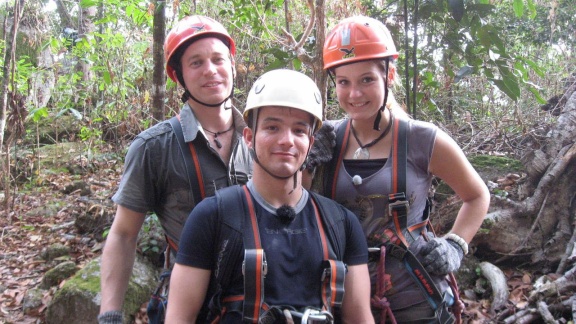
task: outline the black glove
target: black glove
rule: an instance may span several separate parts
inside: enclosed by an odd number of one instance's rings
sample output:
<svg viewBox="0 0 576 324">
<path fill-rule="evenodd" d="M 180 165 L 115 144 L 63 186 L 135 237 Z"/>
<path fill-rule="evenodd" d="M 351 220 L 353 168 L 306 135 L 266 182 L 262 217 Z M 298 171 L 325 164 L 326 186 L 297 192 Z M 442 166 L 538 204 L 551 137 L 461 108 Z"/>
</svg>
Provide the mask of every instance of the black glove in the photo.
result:
<svg viewBox="0 0 576 324">
<path fill-rule="evenodd" d="M 306 161 L 306 169 L 312 170 L 316 167 L 320 165 L 328 162 L 332 159 L 334 148 L 336 145 L 336 134 L 332 125 L 327 123 L 324 123 L 314 136 L 315 140 L 310 152 Z"/>
<path fill-rule="evenodd" d="M 445 275 L 451 272 L 453 272 L 459 269 L 464 253 L 461 247 L 456 242 L 442 238 L 435 238 L 427 242 L 422 248 L 419 253 L 423 256 L 422 264 L 428 273 L 436 275 Z"/>
<path fill-rule="evenodd" d="M 122 316 L 122 312 L 117 310 L 113 311 L 108 311 L 99 315 L 97 319 L 99 324 L 122 324 L 123 322 Z"/>
</svg>

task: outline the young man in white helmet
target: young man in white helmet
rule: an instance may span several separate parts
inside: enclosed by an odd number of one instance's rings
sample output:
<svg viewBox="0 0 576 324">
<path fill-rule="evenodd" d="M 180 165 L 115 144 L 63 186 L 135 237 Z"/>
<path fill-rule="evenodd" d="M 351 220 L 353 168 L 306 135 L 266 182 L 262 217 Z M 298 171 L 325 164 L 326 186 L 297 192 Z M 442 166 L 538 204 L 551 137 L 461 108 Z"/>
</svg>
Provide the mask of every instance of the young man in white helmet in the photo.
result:
<svg viewBox="0 0 576 324">
<path fill-rule="evenodd" d="M 370 310 L 367 247 L 359 222 L 353 214 L 333 201 L 311 193 L 304 189 L 301 182 L 303 166 L 314 141 L 313 133 L 321 126 L 322 106 L 320 92 L 314 82 L 302 73 L 289 70 L 273 70 L 262 75 L 255 83 L 249 93 L 244 117 L 249 127 L 244 130 L 244 138 L 250 148 L 254 163 L 253 178 L 244 186 L 234 186 L 217 191 L 216 196 L 205 199 L 193 210 L 184 227 L 176 263 L 172 274 L 166 323 L 182 323 L 211 321 L 215 320 L 221 323 L 238 323 L 242 321 L 270 323 L 302 322 L 329 323 L 335 319 L 348 323 L 374 323 Z M 210 311 L 208 318 L 199 317 L 203 305 L 209 305 Z M 223 272 L 231 273 L 228 277 L 222 276 Z"/>
</svg>

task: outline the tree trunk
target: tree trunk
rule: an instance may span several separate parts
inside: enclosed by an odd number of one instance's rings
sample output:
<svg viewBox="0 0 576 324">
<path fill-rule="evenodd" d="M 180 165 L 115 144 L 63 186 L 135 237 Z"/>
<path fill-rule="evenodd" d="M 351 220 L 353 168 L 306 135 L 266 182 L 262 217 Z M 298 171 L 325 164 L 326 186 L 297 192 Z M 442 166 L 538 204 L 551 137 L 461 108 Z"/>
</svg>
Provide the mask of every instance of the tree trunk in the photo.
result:
<svg viewBox="0 0 576 324">
<path fill-rule="evenodd" d="M 4 153 L 4 136 L 6 127 L 8 100 L 9 95 L 8 86 L 11 76 L 13 79 L 14 67 L 14 56 L 19 23 L 22 16 L 22 12 L 25 4 L 25 0 L 14 0 L 14 10 L 12 27 L 10 33 L 6 37 L 6 43 L 4 57 L 4 64 L 2 67 L 2 72 L 1 89 L 2 93 L 0 103 L 0 156 L 5 154 L 7 158 L 2 158 L 0 160 L 5 162 L 2 167 L 3 171 L 2 173 L 5 193 L 4 208 L 8 216 L 10 214 L 8 206 L 10 198 L 10 160 L 8 157 L 10 150 L 8 146 Z"/>
<path fill-rule="evenodd" d="M 0 153 L 3 153 L 4 141 L 4 136 L 7 118 L 8 96 L 8 85 L 13 72 L 14 72 L 13 65 L 13 56 L 14 56 L 19 23 L 22 16 L 22 11 L 25 4 L 25 0 L 14 0 L 14 10 L 12 27 L 9 34 L 6 37 L 7 41 L 6 42 L 4 57 L 4 64 L 2 67 L 2 79 L 1 81 L 2 97 L 0 101 Z"/>
<path fill-rule="evenodd" d="M 484 260 L 488 260 L 497 265 L 507 265 L 530 264 L 545 273 L 560 271 L 565 267 L 565 261 L 573 252 L 569 244 L 573 245 L 574 223 L 576 214 L 576 74 L 574 74 L 560 101 L 561 106 L 557 107 L 560 113 L 556 122 L 551 126 L 543 140 L 539 141 L 528 137 L 523 141 L 524 147 L 531 148 L 521 152 L 521 160 L 528 175 L 517 183 L 518 201 L 493 195 L 490 210 L 479 232 L 475 237 L 472 243 L 478 247 L 476 254 Z M 454 205 L 451 218 L 455 217 L 454 213 L 458 206 Z M 439 224 L 440 229 L 450 227 L 448 222 L 446 226 Z"/>
<path fill-rule="evenodd" d="M 95 6 L 84 8 L 80 5 L 81 1 L 78 1 L 79 10 L 78 29 L 78 37 L 85 38 L 87 34 L 91 34 L 94 30 L 94 26 L 92 19 L 96 16 L 97 12 L 97 7 Z M 86 86 L 89 81 L 92 80 L 92 76 L 91 67 L 86 61 L 79 58 L 76 67 L 76 71 L 81 73 L 82 77 L 79 82 L 76 86 L 76 93 L 81 94 L 86 93 Z M 85 116 L 87 112 L 86 109 L 87 103 L 76 102 L 77 106 L 82 108 Z M 78 96 L 75 100 L 79 100 Z"/>
<path fill-rule="evenodd" d="M 165 0 L 159 0 L 155 2 L 155 8 L 153 20 L 153 55 L 154 67 L 151 93 L 152 97 L 152 113 L 155 121 L 160 121 L 164 119 L 166 114 L 164 107 L 165 89 L 166 82 L 165 73 L 163 46 L 165 39 Z"/>
</svg>

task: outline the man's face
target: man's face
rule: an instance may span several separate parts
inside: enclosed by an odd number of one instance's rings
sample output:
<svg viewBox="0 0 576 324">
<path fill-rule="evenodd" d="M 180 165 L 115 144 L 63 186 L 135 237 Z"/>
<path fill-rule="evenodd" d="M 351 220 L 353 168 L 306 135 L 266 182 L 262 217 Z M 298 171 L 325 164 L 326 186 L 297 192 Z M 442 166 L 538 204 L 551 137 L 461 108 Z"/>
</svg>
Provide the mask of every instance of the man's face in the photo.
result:
<svg viewBox="0 0 576 324">
<path fill-rule="evenodd" d="M 208 104 L 216 104 L 225 100 L 230 94 L 232 90 L 234 76 L 233 65 L 228 47 L 219 39 L 212 37 L 208 37 L 193 42 L 184 52 L 181 58 L 181 64 L 184 81 L 187 89 L 197 99 Z"/>
<path fill-rule="evenodd" d="M 244 133 L 245 139 L 255 151 L 261 164 L 273 174 L 280 177 L 288 177 L 296 173 L 304 162 L 308 152 L 313 142 L 313 136 L 311 136 L 312 118 L 310 114 L 301 110 L 291 108 L 271 106 L 272 107 L 263 107 L 258 109 L 258 119 L 257 124 L 256 137 L 251 129 L 246 128 Z"/>
</svg>

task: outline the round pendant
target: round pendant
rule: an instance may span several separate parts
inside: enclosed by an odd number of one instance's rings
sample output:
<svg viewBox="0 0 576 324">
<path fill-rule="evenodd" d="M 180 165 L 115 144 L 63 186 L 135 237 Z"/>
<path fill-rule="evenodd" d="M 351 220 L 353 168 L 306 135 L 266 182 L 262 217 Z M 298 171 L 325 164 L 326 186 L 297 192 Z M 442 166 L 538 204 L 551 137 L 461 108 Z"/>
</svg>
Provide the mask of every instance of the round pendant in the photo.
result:
<svg viewBox="0 0 576 324">
<path fill-rule="evenodd" d="M 370 154 L 368 149 L 366 148 L 359 148 L 354 152 L 353 156 L 353 159 L 368 159 L 370 158 Z"/>
</svg>

